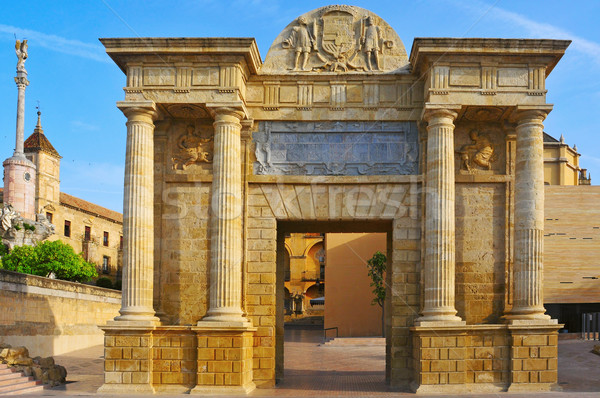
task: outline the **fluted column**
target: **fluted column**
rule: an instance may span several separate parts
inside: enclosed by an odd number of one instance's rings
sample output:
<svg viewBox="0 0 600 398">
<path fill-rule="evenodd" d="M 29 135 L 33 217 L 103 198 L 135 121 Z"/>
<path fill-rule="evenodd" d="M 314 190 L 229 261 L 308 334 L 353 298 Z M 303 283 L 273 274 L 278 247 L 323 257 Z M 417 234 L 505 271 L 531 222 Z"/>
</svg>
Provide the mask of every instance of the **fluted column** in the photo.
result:
<svg viewBox="0 0 600 398">
<path fill-rule="evenodd" d="M 543 240 L 544 218 L 544 174 L 543 151 L 543 121 L 547 115 L 547 111 L 535 110 L 522 111 L 517 115 L 516 142 L 515 193 L 515 242 L 514 265 L 514 292 L 513 307 L 507 317 L 509 319 L 538 320 L 546 320 L 550 319 L 543 306 Z"/>
<path fill-rule="evenodd" d="M 241 306 L 242 284 L 242 191 L 241 126 L 240 122 L 245 114 L 232 108 L 222 107 L 213 110 L 214 118 L 214 148 L 213 167 L 211 230 L 210 301 L 207 314 L 201 322 L 215 321 L 239 325 L 248 325 L 248 320 L 244 318 Z"/>
<path fill-rule="evenodd" d="M 154 243 L 153 207 L 154 183 L 153 178 L 154 156 L 154 146 L 153 142 L 154 128 L 153 121 L 156 115 L 156 107 L 152 101 L 146 102 L 122 102 L 117 104 L 127 118 L 127 135 L 124 195 L 123 232 L 124 241 L 123 254 L 123 282 L 121 316 L 116 317 L 114 321 L 127 321 L 145 324 L 151 324 L 158 323 L 153 307 L 153 271 Z"/>
<path fill-rule="evenodd" d="M 427 123 L 427 167 L 425 187 L 426 191 L 424 286 L 424 307 L 418 320 L 420 324 L 424 322 L 462 322 L 460 317 L 456 317 L 455 300 L 455 205 L 454 150 L 454 121 L 457 116 L 456 112 L 446 108 L 435 108 L 425 110 L 424 118 Z"/>
</svg>

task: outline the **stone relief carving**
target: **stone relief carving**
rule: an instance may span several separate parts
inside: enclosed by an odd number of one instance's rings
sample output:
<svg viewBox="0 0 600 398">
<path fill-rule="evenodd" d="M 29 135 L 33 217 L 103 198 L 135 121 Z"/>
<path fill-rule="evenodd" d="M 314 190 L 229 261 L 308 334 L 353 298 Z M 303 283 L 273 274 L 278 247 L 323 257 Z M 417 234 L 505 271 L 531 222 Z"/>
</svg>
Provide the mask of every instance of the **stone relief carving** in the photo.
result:
<svg viewBox="0 0 600 398">
<path fill-rule="evenodd" d="M 172 158 L 174 170 L 184 170 L 192 164 L 201 163 L 211 163 L 213 156 L 213 138 L 203 138 L 197 133 L 194 125 L 191 124 L 186 127 L 186 132 L 177 139 L 177 145 L 178 151 Z"/>
<path fill-rule="evenodd" d="M 306 18 L 302 16 L 298 18 L 298 26 L 293 27 L 291 34 L 281 45 L 285 48 L 293 48 L 295 52 L 295 57 L 293 70 L 305 70 L 311 51 L 317 50 L 316 41 L 308 26 Z M 314 30 L 314 21 L 311 25 L 313 32 Z M 300 65 L 300 58 L 302 58 L 302 62 Z"/>
<path fill-rule="evenodd" d="M 469 131 L 469 137 L 471 142 L 463 145 L 456 152 L 460 159 L 460 164 L 459 168 L 461 171 L 472 172 L 479 170 L 492 170 L 492 164 L 498 160 L 498 155 L 495 151 L 495 146 L 491 141 L 488 135 L 479 131 L 476 128 Z"/>
<path fill-rule="evenodd" d="M 380 71 L 396 69 L 408 65 L 407 56 L 401 41 L 395 32 L 382 19 L 366 10 L 357 7 L 336 5 L 324 7 L 305 14 L 289 25 L 277 38 L 268 53 L 262 71 L 267 73 L 271 71 L 341 72 L 356 71 Z"/>
<path fill-rule="evenodd" d="M 379 54 L 381 51 L 380 41 L 383 41 L 380 38 L 381 35 L 379 27 L 374 25 L 373 18 L 369 16 L 366 19 L 366 29 L 363 36 L 361 38 L 361 46 L 366 55 L 368 70 L 379 70 Z M 371 57 L 374 60 L 375 68 L 373 68 Z M 387 41 L 392 44 L 393 46 L 393 41 Z"/>
<path fill-rule="evenodd" d="M 409 122 L 396 123 L 368 122 L 262 122 L 259 131 L 253 134 L 256 159 L 254 166 L 255 174 L 264 175 L 405 175 L 416 174 L 418 169 L 418 145 L 416 124 Z"/>
</svg>

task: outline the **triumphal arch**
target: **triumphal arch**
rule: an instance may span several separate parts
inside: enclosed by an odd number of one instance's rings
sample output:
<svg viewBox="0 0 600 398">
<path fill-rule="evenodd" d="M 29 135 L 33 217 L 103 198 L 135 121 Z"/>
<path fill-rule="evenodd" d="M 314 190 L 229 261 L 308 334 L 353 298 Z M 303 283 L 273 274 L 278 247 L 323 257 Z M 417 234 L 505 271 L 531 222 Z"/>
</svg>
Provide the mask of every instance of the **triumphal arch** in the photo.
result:
<svg viewBox="0 0 600 398">
<path fill-rule="evenodd" d="M 386 232 L 388 237 L 388 297 L 386 305 L 387 379 L 392 389 L 437 392 L 546 390 L 557 382 L 557 323 L 544 313 L 542 293 L 542 251 L 544 215 L 542 123 L 553 107 L 546 103 L 545 80 L 567 48 L 569 41 L 547 40 L 416 38 L 408 55 L 398 35 L 382 18 L 364 9 L 348 6 L 328 6 L 306 13 L 290 23 L 274 41 L 263 63 L 253 38 L 145 38 L 101 39 L 108 53 L 126 75 L 125 99 L 117 104 L 127 118 L 124 224 L 124 277 L 121 315 L 105 326 L 105 392 L 139 392 L 244 393 L 256 388 L 272 388 L 283 373 L 283 237 L 290 232 Z"/>
</svg>

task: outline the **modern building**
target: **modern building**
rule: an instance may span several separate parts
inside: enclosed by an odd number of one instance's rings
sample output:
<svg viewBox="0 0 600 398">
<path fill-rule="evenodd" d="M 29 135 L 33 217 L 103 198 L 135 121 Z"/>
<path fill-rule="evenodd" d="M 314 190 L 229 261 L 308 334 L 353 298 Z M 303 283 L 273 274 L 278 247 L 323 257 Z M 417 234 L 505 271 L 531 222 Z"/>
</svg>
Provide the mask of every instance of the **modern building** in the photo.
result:
<svg viewBox="0 0 600 398">
<path fill-rule="evenodd" d="M 591 186 L 591 176 L 579 164 L 579 154 L 576 147 L 567 145 L 562 135 L 558 140 L 544 133 L 545 228 L 544 233 L 544 305 L 550 315 L 565 325 L 563 332 L 577 332 L 581 330 L 582 314 L 588 312 L 600 312 L 600 186 Z"/>
</svg>

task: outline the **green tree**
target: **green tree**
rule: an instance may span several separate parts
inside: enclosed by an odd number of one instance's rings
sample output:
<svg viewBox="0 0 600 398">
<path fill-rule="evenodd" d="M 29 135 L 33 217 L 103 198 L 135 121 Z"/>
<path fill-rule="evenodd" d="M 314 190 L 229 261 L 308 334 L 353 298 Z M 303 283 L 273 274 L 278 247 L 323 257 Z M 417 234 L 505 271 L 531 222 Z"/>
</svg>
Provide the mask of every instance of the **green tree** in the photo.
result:
<svg viewBox="0 0 600 398">
<path fill-rule="evenodd" d="M 368 274 L 372 281 L 370 285 L 373 289 L 374 298 L 372 301 L 372 305 L 378 304 L 382 308 L 381 321 L 381 326 L 382 334 L 385 338 L 386 333 L 385 326 L 385 309 L 384 305 L 386 296 L 385 275 L 386 270 L 387 258 L 383 253 L 377 251 L 372 258 L 367 261 Z"/>
<path fill-rule="evenodd" d="M 97 276 L 96 266 L 86 261 L 79 255 L 74 252 L 71 246 L 60 241 L 45 241 L 34 247 L 28 246 L 15 247 L 10 253 L 2 258 L 2 268 L 9 270 L 47 277 L 53 274 L 58 279 L 70 281 L 85 282 Z"/>
<path fill-rule="evenodd" d="M 106 277 L 101 277 L 96 280 L 96 286 L 104 288 L 112 289 L 114 288 L 111 279 L 110 279 Z"/>
<path fill-rule="evenodd" d="M 2 268 L 7 270 L 12 271 L 36 275 L 40 275 L 34 271 L 37 263 L 37 254 L 33 246 L 18 246 L 13 248 L 11 252 L 3 256 L 1 260 Z"/>
<path fill-rule="evenodd" d="M 376 297 L 372 300 L 372 304 L 376 304 L 383 308 L 386 296 L 385 277 L 387 258 L 383 253 L 377 251 L 372 258 L 367 261 L 368 274 L 372 281 L 370 285 L 373 289 L 373 293 Z"/>
</svg>

